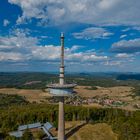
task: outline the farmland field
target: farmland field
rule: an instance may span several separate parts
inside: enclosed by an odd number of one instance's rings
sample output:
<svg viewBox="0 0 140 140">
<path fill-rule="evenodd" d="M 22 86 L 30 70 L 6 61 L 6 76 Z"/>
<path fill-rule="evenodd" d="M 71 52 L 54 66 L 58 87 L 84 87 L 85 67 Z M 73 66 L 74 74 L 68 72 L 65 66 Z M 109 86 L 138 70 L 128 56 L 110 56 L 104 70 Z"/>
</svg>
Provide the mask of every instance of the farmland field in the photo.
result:
<svg viewBox="0 0 140 140">
<path fill-rule="evenodd" d="M 124 107 L 121 107 L 124 109 L 131 110 L 135 109 L 133 107 L 135 103 L 139 104 L 140 102 L 139 97 L 135 98 L 133 97 L 134 93 L 132 92 L 134 88 L 132 87 L 127 86 L 109 87 L 98 87 L 96 88 L 98 89 L 94 90 L 89 89 L 92 87 L 88 86 L 77 86 L 75 89 L 77 95 L 84 98 L 92 98 L 96 97 L 101 98 L 105 96 L 106 96 L 110 99 L 116 100 L 120 100 L 124 102 L 128 103 L 128 105 Z M 35 89 L 25 89 L 7 88 L 1 88 L 0 91 L 0 93 L 12 95 L 15 94 L 25 97 L 27 101 L 31 102 L 29 103 L 35 102 L 39 103 L 41 102 L 45 102 L 47 101 L 46 98 L 51 98 L 51 96 L 47 90 Z M 95 104 L 91 104 L 87 106 L 94 106 Z M 99 106 L 98 105 L 98 104 L 95 105 Z"/>
</svg>

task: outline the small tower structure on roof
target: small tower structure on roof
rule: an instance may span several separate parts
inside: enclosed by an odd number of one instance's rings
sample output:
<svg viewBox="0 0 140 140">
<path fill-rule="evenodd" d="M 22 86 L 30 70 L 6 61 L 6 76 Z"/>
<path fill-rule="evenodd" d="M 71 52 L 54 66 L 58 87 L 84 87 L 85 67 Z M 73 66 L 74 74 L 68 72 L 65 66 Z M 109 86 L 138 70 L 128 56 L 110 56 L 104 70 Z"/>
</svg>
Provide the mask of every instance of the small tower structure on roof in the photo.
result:
<svg viewBox="0 0 140 140">
<path fill-rule="evenodd" d="M 64 33 L 61 33 L 61 57 L 60 70 L 59 79 L 59 83 L 47 85 L 47 86 L 49 89 L 50 94 L 52 94 L 52 95 L 60 98 L 58 98 L 59 100 L 59 109 L 58 124 L 58 140 L 66 140 L 65 137 L 65 127 L 64 112 L 64 98 L 65 96 L 69 96 L 73 95 L 73 88 L 77 85 L 75 84 L 69 84 L 65 83 L 64 76 L 64 71 L 65 73 L 64 68 L 65 68 L 64 65 Z"/>
</svg>

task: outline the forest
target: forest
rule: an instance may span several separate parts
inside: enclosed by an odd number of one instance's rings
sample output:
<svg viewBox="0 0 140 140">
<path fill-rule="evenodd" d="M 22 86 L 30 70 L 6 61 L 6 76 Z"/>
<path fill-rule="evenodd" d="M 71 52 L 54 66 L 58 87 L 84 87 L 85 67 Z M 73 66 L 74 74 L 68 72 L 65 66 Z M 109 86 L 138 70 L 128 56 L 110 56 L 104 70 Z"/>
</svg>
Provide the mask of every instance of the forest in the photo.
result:
<svg viewBox="0 0 140 140">
<path fill-rule="evenodd" d="M 28 100 L 27 102 L 26 99 L 24 97 L 16 95 L 12 95 L 4 94 L 0 93 L 0 108 L 5 108 L 12 105 L 23 105 L 28 104 Z"/>
<path fill-rule="evenodd" d="M 70 106 L 66 105 L 65 108 L 65 120 L 68 121 L 81 120 L 85 120 L 92 124 L 105 122 L 106 123 L 112 126 L 113 131 L 117 133 L 119 137 L 119 140 L 139 140 L 140 136 L 140 111 L 128 111 L 115 108 L 96 108 L 90 107 L 74 106 Z M 5 136 L 6 137 L 9 131 L 11 131 L 16 130 L 18 126 L 22 124 L 26 124 L 36 122 L 44 122 L 48 121 L 53 123 L 56 128 L 58 123 L 57 120 L 59 119 L 57 118 L 58 114 L 58 106 L 56 105 L 42 104 L 29 104 L 27 105 L 17 106 L 13 106 L 9 107 L 6 109 L 0 109 L 0 129 L 1 135 Z"/>
</svg>

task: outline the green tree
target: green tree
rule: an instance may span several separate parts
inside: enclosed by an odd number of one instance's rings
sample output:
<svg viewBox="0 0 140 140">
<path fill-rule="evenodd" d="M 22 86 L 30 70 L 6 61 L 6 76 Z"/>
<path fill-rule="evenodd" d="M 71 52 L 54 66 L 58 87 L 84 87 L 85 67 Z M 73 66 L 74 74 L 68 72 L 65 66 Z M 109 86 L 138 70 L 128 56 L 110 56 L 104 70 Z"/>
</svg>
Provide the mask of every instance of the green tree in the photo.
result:
<svg viewBox="0 0 140 140">
<path fill-rule="evenodd" d="M 41 140 L 44 136 L 45 135 L 43 131 L 41 130 L 40 130 L 35 133 L 34 134 L 34 138 L 37 140 Z"/>
<path fill-rule="evenodd" d="M 28 129 L 26 129 L 23 134 L 22 140 L 32 140 L 33 138 L 33 136 L 30 130 Z"/>
<path fill-rule="evenodd" d="M 5 136 L 7 137 L 3 140 L 17 140 L 17 138 L 13 136 Z"/>
</svg>

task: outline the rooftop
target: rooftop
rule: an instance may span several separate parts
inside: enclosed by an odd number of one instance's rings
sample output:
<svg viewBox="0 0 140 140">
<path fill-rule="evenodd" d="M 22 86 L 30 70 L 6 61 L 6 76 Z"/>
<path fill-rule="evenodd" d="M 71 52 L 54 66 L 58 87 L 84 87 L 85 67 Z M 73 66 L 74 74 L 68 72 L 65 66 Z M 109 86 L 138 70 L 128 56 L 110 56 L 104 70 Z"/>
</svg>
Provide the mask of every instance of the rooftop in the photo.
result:
<svg viewBox="0 0 140 140">
<path fill-rule="evenodd" d="M 53 129 L 53 126 L 48 122 L 47 122 L 43 124 L 42 124 L 39 122 L 36 123 L 24 125 L 21 125 L 19 126 L 17 131 L 9 132 L 9 135 L 14 136 L 18 138 L 22 137 L 25 130 L 28 129 L 40 128 L 43 129 L 47 136 L 51 139 L 55 139 L 57 138 L 53 138 L 49 131 L 52 127 Z"/>
<path fill-rule="evenodd" d="M 24 125 L 19 126 L 18 129 L 20 131 L 28 129 L 31 129 L 41 127 L 41 123 L 39 122 L 36 123 Z"/>
</svg>

